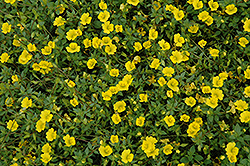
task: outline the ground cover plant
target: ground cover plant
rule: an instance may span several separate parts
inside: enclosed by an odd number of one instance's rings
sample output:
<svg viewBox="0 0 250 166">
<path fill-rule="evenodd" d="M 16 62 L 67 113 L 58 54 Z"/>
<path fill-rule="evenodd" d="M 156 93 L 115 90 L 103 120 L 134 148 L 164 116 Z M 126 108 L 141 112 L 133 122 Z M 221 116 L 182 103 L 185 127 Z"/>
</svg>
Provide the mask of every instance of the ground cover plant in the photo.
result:
<svg viewBox="0 0 250 166">
<path fill-rule="evenodd" d="M 53 166 L 76 165 L 170 165 L 186 166 L 191 165 L 236 165 L 243 166 L 250 165 L 249 149 L 250 145 L 249 125 L 250 117 L 249 107 L 250 87 L 250 0 L 190 0 L 186 1 L 176 0 L 161 0 L 157 1 L 135 0 L 30 0 L 4 0 L 0 5 L 0 39 L 1 43 L 0 56 L 0 132 L 0 165 L 6 166 L 31 165 L 49 165 Z"/>
</svg>

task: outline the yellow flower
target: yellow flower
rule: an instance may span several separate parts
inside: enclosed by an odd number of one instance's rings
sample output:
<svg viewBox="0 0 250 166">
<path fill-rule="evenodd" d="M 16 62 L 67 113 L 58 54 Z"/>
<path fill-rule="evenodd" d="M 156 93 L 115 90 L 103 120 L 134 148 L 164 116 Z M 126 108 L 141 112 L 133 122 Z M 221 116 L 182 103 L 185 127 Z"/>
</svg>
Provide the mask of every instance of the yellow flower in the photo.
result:
<svg viewBox="0 0 250 166">
<path fill-rule="evenodd" d="M 104 45 L 108 45 L 112 44 L 112 39 L 111 41 L 110 37 L 103 37 L 101 41 L 101 44 Z"/>
<path fill-rule="evenodd" d="M 161 8 L 161 4 L 157 1 L 154 1 L 153 3 L 153 7 L 156 11 L 160 9 Z"/>
<path fill-rule="evenodd" d="M 150 29 L 149 32 L 149 41 L 150 39 L 155 40 L 158 36 L 158 32 L 154 29 Z"/>
<path fill-rule="evenodd" d="M 174 17 L 177 21 L 183 20 L 181 19 L 185 16 L 183 10 L 177 10 L 179 9 L 173 11 Z"/>
<path fill-rule="evenodd" d="M 205 23 L 209 26 L 212 24 L 214 19 L 212 18 L 214 17 L 208 16 L 206 20 L 205 19 Z"/>
<path fill-rule="evenodd" d="M 177 34 L 175 34 L 174 37 L 174 41 L 176 45 L 176 46 L 181 47 L 182 47 L 182 45 L 185 41 L 183 37 L 181 37 L 179 33 Z"/>
<path fill-rule="evenodd" d="M 114 29 L 114 25 L 109 23 L 111 22 L 109 21 L 107 21 L 103 23 L 102 26 L 103 32 L 107 34 L 111 34 L 109 33 L 112 32 Z"/>
<path fill-rule="evenodd" d="M 27 50 L 23 50 L 23 51 L 19 57 L 18 62 L 22 64 L 24 64 L 28 63 L 28 62 L 32 57 L 32 55 L 28 53 L 28 51 Z"/>
<path fill-rule="evenodd" d="M 209 107 L 214 108 L 218 106 L 218 99 L 216 98 L 212 98 L 212 97 L 206 100 L 206 105 L 211 106 Z"/>
<path fill-rule="evenodd" d="M 206 11 L 202 11 L 200 14 L 199 12 L 198 19 L 204 22 L 209 16 L 209 13 Z"/>
<path fill-rule="evenodd" d="M 136 125 L 142 127 L 144 124 L 145 118 L 140 116 L 140 117 L 136 119 Z"/>
<path fill-rule="evenodd" d="M 51 151 L 51 145 L 50 147 L 49 143 L 47 143 L 43 146 L 41 151 L 44 153 L 50 153 Z"/>
<path fill-rule="evenodd" d="M 109 92 L 110 90 L 112 94 L 117 94 L 118 92 L 118 90 L 116 86 L 112 86 L 110 87 L 109 88 Z"/>
<path fill-rule="evenodd" d="M 203 123 L 202 118 L 199 117 L 194 119 L 196 123 L 198 123 L 201 127 Z"/>
<path fill-rule="evenodd" d="M 42 111 L 40 115 L 41 119 L 42 120 L 48 122 L 52 119 L 53 115 L 51 113 L 50 115 L 50 110 L 44 109 L 46 110 Z"/>
<path fill-rule="evenodd" d="M 72 88 L 76 85 L 75 84 L 74 82 L 70 80 L 70 82 L 68 79 L 66 80 L 65 81 L 70 88 Z"/>
<path fill-rule="evenodd" d="M 204 48 L 204 46 L 205 46 L 207 42 L 206 41 L 202 39 L 203 40 L 201 40 L 197 43 L 201 46 L 200 47 Z"/>
<path fill-rule="evenodd" d="M 15 3 L 16 0 L 5 0 L 6 3 L 10 3 L 11 4 Z"/>
<path fill-rule="evenodd" d="M 12 106 L 14 101 L 13 98 L 8 98 L 10 97 L 6 98 L 5 103 L 5 104 L 7 107 L 11 107 Z"/>
<path fill-rule="evenodd" d="M 248 87 L 245 87 L 244 92 L 249 98 L 250 96 L 250 86 L 246 86 Z"/>
<path fill-rule="evenodd" d="M 17 47 L 21 46 L 20 41 L 15 39 L 14 39 L 12 44 Z"/>
<path fill-rule="evenodd" d="M 244 22 L 243 29 L 244 27 L 244 31 L 250 32 L 250 19 L 248 19 Z"/>
<path fill-rule="evenodd" d="M 210 9 L 211 7 L 211 11 L 216 11 L 219 6 L 218 2 L 213 2 L 213 0 L 211 0 L 208 2 Z"/>
<path fill-rule="evenodd" d="M 56 139 L 57 133 L 56 135 L 56 130 L 55 132 L 53 128 L 49 129 L 46 133 L 46 137 L 48 141 L 54 141 L 52 140 Z"/>
<path fill-rule="evenodd" d="M 222 87 L 223 85 L 223 79 L 220 79 L 219 76 L 215 76 L 217 77 L 213 77 L 213 86 L 216 87 Z"/>
<path fill-rule="evenodd" d="M 127 3 L 133 5 L 133 6 L 137 6 L 139 2 L 139 0 L 127 0 Z"/>
<path fill-rule="evenodd" d="M 250 120 L 250 112 L 249 111 L 245 111 L 241 113 L 240 116 L 240 120 L 243 124 L 243 122 L 248 123 Z"/>
<path fill-rule="evenodd" d="M 200 130 L 200 125 L 196 122 L 192 122 L 191 124 L 190 122 L 189 129 L 190 129 L 197 132 Z"/>
<path fill-rule="evenodd" d="M 191 5 L 192 5 L 194 0 L 188 0 L 187 3 Z"/>
<path fill-rule="evenodd" d="M 36 129 L 39 133 L 40 132 L 45 129 L 45 127 L 46 121 L 45 121 L 41 119 L 37 121 L 36 125 Z"/>
<path fill-rule="evenodd" d="M 79 104 L 77 100 L 74 98 L 71 100 L 70 99 L 70 104 L 74 107 L 75 107 Z"/>
<path fill-rule="evenodd" d="M 174 70 L 172 67 L 165 67 L 164 69 L 163 67 L 162 73 L 165 75 L 163 76 L 172 77 L 172 73 L 173 75 L 175 71 Z"/>
<path fill-rule="evenodd" d="M 248 103 L 245 103 L 247 102 L 242 100 L 238 100 L 233 104 L 235 105 L 237 110 L 244 111 L 246 109 L 248 109 Z"/>
<path fill-rule="evenodd" d="M 9 24 L 6 22 L 7 23 L 3 23 L 2 26 L 2 32 L 5 34 L 9 33 L 11 30 L 11 24 Z"/>
<path fill-rule="evenodd" d="M 142 49 L 142 45 L 138 42 L 135 42 L 133 47 L 134 47 L 136 51 L 140 51 Z"/>
<path fill-rule="evenodd" d="M 45 154 L 41 154 L 41 161 L 47 164 L 52 158 L 49 153 L 43 153 Z"/>
<path fill-rule="evenodd" d="M 42 54 L 46 55 L 50 55 L 52 51 L 52 48 L 48 46 L 45 46 L 42 50 L 41 48 Z"/>
<path fill-rule="evenodd" d="M 112 94 L 112 93 L 109 89 L 108 91 L 104 92 L 102 92 L 103 101 L 104 100 L 108 101 L 111 100 Z"/>
<path fill-rule="evenodd" d="M 176 92 L 180 91 L 179 90 L 178 85 L 179 84 L 177 80 L 175 78 L 171 78 L 168 82 L 167 84 L 170 89 Z"/>
<path fill-rule="evenodd" d="M 148 101 L 147 96 L 148 98 L 147 94 L 141 94 L 139 95 L 140 101 L 141 102 L 147 102 Z"/>
<path fill-rule="evenodd" d="M 81 52 L 80 51 L 80 46 L 77 45 L 77 43 L 70 43 L 68 48 L 67 46 L 66 49 L 69 53 Z"/>
<path fill-rule="evenodd" d="M 111 147 L 108 145 L 106 146 L 100 146 L 98 150 L 99 150 L 99 151 L 103 158 L 104 157 L 109 156 L 113 151 Z"/>
<path fill-rule="evenodd" d="M 131 150 L 129 148 L 128 150 L 124 150 L 121 155 L 122 161 L 123 162 L 125 163 L 132 162 L 132 161 L 134 157 L 134 156 L 131 152 L 130 154 Z"/>
<path fill-rule="evenodd" d="M 15 120 L 11 121 L 13 120 L 9 120 L 7 123 L 7 129 L 12 130 L 10 131 L 14 131 L 17 130 L 18 126 L 17 122 Z"/>
<path fill-rule="evenodd" d="M 9 166 L 18 166 L 18 164 L 16 163 L 13 164 Z M 13 159 L 14 161 L 14 158 Z"/>
<path fill-rule="evenodd" d="M 231 15 L 237 12 L 237 7 L 233 4 L 229 4 L 231 5 L 226 6 L 226 8 L 225 12 L 230 15 Z"/>
<path fill-rule="evenodd" d="M 111 135 L 110 141 L 113 143 L 118 143 L 119 141 L 119 139 L 117 135 Z"/>
<path fill-rule="evenodd" d="M 173 147 L 169 144 L 167 144 L 167 145 L 163 147 L 163 150 L 164 154 L 168 155 L 172 153 L 172 151 Z"/>
<path fill-rule="evenodd" d="M 117 85 L 116 85 L 119 91 L 128 91 L 129 85 L 126 81 L 119 81 Z"/>
<path fill-rule="evenodd" d="M 196 100 L 192 97 L 188 97 L 190 98 L 186 98 L 185 101 L 186 104 L 192 107 L 196 104 Z"/>
<path fill-rule="evenodd" d="M 33 44 L 29 43 L 27 46 L 27 47 L 30 52 L 35 51 L 36 51 L 36 47 L 35 44 Z"/>
<path fill-rule="evenodd" d="M 115 53 L 117 48 L 115 44 L 110 44 L 105 47 L 105 52 L 110 55 L 110 54 L 114 54 Z"/>
<path fill-rule="evenodd" d="M 115 28 L 117 33 L 120 32 L 124 31 L 123 30 L 122 25 L 116 25 Z"/>
<path fill-rule="evenodd" d="M 64 18 L 60 16 L 58 17 L 56 17 L 53 23 L 53 25 L 58 27 L 64 25 L 66 22 Z"/>
<path fill-rule="evenodd" d="M 26 97 L 22 100 L 21 104 L 22 108 L 25 108 L 26 109 L 32 106 L 32 99 L 30 99 L 27 97 Z"/>
<path fill-rule="evenodd" d="M 188 122 L 190 118 L 191 117 L 185 114 L 184 114 L 182 115 L 181 116 L 180 121 Z"/>
<path fill-rule="evenodd" d="M 173 97 L 173 93 L 172 90 L 168 90 L 166 94 L 168 95 L 166 96 L 172 98 Z"/>
<path fill-rule="evenodd" d="M 229 142 L 227 145 L 226 149 L 224 150 L 226 150 L 226 154 L 229 155 L 235 155 L 236 156 L 238 154 L 239 150 L 239 148 L 234 146 L 237 144 L 234 142 Z"/>
<path fill-rule="evenodd" d="M 227 79 L 228 75 L 228 73 L 227 72 L 223 72 L 219 74 L 220 79 L 225 80 Z"/>
<path fill-rule="evenodd" d="M 210 86 L 204 86 L 202 87 L 202 91 L 205 95 L 207 93 L 211 93 L 211 89 Z"/>
<path fill-rule="evenodd" d="M 188 30 L 189 32 L 193 33 L 197 33 L 197 32 L 199 28 L 199 26 L 197 25 L 192 25 L 194 26 L 190 26 Z"/>
<path fill-rule="evenodd" d="M 62 138 L 64 139 L 64 140 L 67 147 L 73 146 L 77 143 L 76 142 L 74 137 L 70 137 L 70 135 L 68 134 Z"/>
<path fill-rule="evenodd" d="M 120 118 L 119 114 L 113 114 L 111 118 L 114 123 L 117 124 L 121 122 L 121 118 Z"/>
<path fill-rule="evenodd" d="M 159 149 L 157 148 L 153 148 L 155 149 L 151 149 L 147 151 L 145 151 L 145 152 L 147 156 L 147 157 L 151 157 L 151 155 L 154 159 L 155 157 L 155 156 L 159 155 Z"/>
<path fill-rule="evenodd" d="M 107 4 L 102 0 L 101 1 L 99 4 L 100 9 L 105 10 L 107 9 Z"/>
<path fill-rule="evenodd" d="M 237 158 L 236 155 L 229 155 L 227 156 L 230 162 L 232 163 L 236 163 L 237 162 Z"/>
<path fill-rule="evenodd" d="M 7 62 L 10 56 L 6 53 L 2 53 L 0 59 L 1 63 L 3 63 Z"/>
<path fill-rule="evenodd" d="M 161 63 L 159 59 L 154 59 L 150 65 L 150 68 L 154 68 L 157 69 L 160 65 Z"/>
<path fill-rule="evenodd" d="M 167 124 L 169 128 L 170 127 L 174 125 L 175 121 L 174 117 L 171 115 L 167 116 L 164 118 L 164 120 Z"/>
<path fill-rule="evenodd" d="M 52 48 L 53 50 L 55 47 L 55 42 L 51 41 L 49 41 L 48 44 L 48 46 Z"/>
<path fill-rule="evenodd" d="M 144 42 L 143 45 L 144 48 L 147 49 L 151 47 L 151 43 L 149 39 L 148 41 Z"/>
<path fill-rule="evenodd" d="M 109 73 L 110 75 L 110 76 L 114 77 L 118 77 L 119 73 L 119 69 L 111 69 Z"/>
<path fill-rule="evenodd" d="M 64 12 L 65 8 L 64 9 L 63 4 L 59 4 L 61 5 L 57 5 L 57 9 L 60 13 L 58 14 L 62 14 Z"/>
<path fill-rule="evenodd" d="M 170 60 L 175 64 L 176 63 L 181 63 L 183 59 L 182 60 L 183 56 L 184 55 L 180 54 L 182 53 L 177 50 L 173 51 L 172 52 L 172 56 L 170 56 Z"/>
<path fill-rule="evenodd" d="M 82 21 L 80 23 L 83 25 L 90 24 L 92 17 L 89 16 L 89 13 L 83 13 L 80 19 Z"/>
<path fill-rule="evenodd" d="M 175 10 L 179 10 L 177 8 L 172 5 L 166 5 L 165 9 L 166 7 L 166 11 L 169 11 L 173 13 Z"/>
<path fill-rule="evenodd" d="M 192 6 L 193 4 L 194 9 L 197 10 L 203 8 L 203 2 L 198 0 L 194 0 Z"/>
<path fill-rule="evenodd" d="M 126 104 L 123 100 L 121 101 L 116 102 L 113 106 L 115 111 L 118 111 L 119 113 L 125 111 L 126 109 Z"/>
<path fill-rule="evenodd" d="M 94 37 L 92 40 L 92 46 L 95 48 L 99 48 L 102 40 L 97 37 Z"/>
<path fill-rule="evenodd" d="M 212 94 L 211 95 L 212 98 L 216 98 L 220 100 L 223 100 L 224 95 L 222 90 L 217 89 L 213 88 L 211 91 Z"/>
<path fill-rule="evenodd" d="M 136 68 L 134 64 L 135 63 L 133 63 L 130 61 L 129 61 L 125 63 L 126 70 L 129 72 Z"/>
<path fill-rule="evenodd" d="M 193 130 L 189 128 L 187 130 L 188 137 L 189 136 L 193 138 L 195 138 L 195 134 L 196 135 L 198 131 Z"/>
<path fill-rule="evenodd" d="M 160 46 L 162 50 L 169 50 L 170 48 L 170 44 L 163 39 L 157 43 L 160 45 Z"/>
<path fill-rule="evenodd" d="M 85 48 L 87 48 L 91 46 L 91 40 L 87 38 L 83 40 L 83 45 L 84 43 Z"/>
<path fill-rule="evenodd" d="M 167 83 L 165 79 L 163 78 L 165 77 L 160 77 L 158 81 L 159 85 L 162 86 L 163 86 Z"/>
<path fill-rule="evenodd" d="M 67 36 L 65 37 L 69 40 L 75 40 L 78 35 L 78 31 L 74 29 L 70 29 L 66 34 Z"/>
<path fill-rule="evenodd" d="M 209 51 L 209 52 L 211 55 L 211 56 L 215 57 L 219 56 L 219 50 L 218 49 L 214 49 L 210 48 Z"/>
<path fill-rule="evenodd" d="M 87 66 L 89 69 L 93 69 L 95 65 L 97 62 L 93 57 L 91 60 L 90 58 L 87 62 Z"/>
<path fill-rule="evenodd" d="M 98 16 L 98 18 L 100 21 L 105 23 L 109 18 L 110 17 L 110 13 L 106 10 L 104 12 L 100 12 Z"/>
<path fill-rule="evenodd" d="M 244 75 L 246 79 L 250 79 L 250 69 L 246 69 L 246 71 L 244 71 Z"/>
<path fill-rule="evenodd" d="M 250 42 L 244 37 L 242 37 L 240 38 L 238 43 L 243 47 L 247 47 L 245 46 Z"/>
<path fill-rule="evenodd" d="M 183 163 L 179 164 L 176 166 L 185 166 L 185 164 Z"/>
</svg>

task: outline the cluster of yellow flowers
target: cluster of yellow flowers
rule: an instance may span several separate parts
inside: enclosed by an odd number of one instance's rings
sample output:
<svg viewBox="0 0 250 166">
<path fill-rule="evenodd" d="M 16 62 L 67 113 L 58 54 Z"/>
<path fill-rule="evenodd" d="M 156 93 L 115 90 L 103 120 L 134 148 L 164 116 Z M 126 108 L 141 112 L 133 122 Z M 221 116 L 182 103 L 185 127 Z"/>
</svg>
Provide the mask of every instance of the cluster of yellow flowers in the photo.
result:
<svg viewBox="0 0 250 166">
<path fill-rule="evenodd" d="M 43 155 L 42 153 L 41 156 L 41 160 L 45 163 L 47 164 L 52 158 L 50 155 L 50 154 L 52 147 L 48 144 L 50 143 L 46 143 L 42 148 Z"/>
<path fill-rule="evenodd" d="M 38 63 L 34 63 L 32 66 L 33 70 L 41 72 L 43 74 L 48 74 L 51 69 L 53 66 L 51 62 L 45 61 L 40 61 L 39 65 Z"/>
<path fill-rule="evenodd" d="M 229 142 L 227 145 L 226 150 L 225 148 L 227 156 L 230 162 L 233 163 L 233 162 L 236 163 L 237 161 L 237 157 L 236 157 L 239 151 L 239 148 L 234 146 L 236 146 L 236 143 L 234 142 Z"/>
<path fill-rule="evenodd" d="M 146 153 L 147 157 L 151 157 L 151 155 L 154 159 L 159 153 L 159 149 L 155 147 L 155 143 L 159 142 L 155 139 L 155 138 L 151 136 L 149 138 L 147 135 L 146 140 L 143 140 L 143 142 L 141 146 L 142 150 Z"/>
<path fill-rule="evenodd" d="M 45 110 L 41 112 L 40 117 L 41 117 L 40 120 L 37 121 L 36 126 L 36 130 L 39 132 L 43 131 L 45 128 L 46 122 L 48 122 L 52 119 L 53 115 L 53 114 L 50 113 L 50 110 L 45 109 Z"/>
<path fill-rule="evenodd" d="M 102 91 L 101 96 L 104 101 L 111 101 L 112 96 L 122 91 L 128 91 L 135 77 L 133 74 L 141 62 L 141 50 L 145 49 L 147 51 L 154 47 L 161 51 L 170 50 L 167 54 L 173 67 L 169 66 L 165 67 L 165 60 L 158 57 L 148 57 L 150 72 L 156 73 L 158 86 L 162 89 L 167 88 L 167 97 L 171 98 L 176 101 L 176 95 L 173 99 L 173 92 L 182 93 L 182 87 L 183 83 L 181 78 L 173 75 L 181 70 L 183 66 L 189 68 L 187 64 L 179 64 L 192 58 L 189 51 L 185 50 L 188 45 L 189 40 L 182 31 L 180 33 L 174 32 L 170 41 L 162 36 L 160 28 L 155 26 L 149 28 L 147 41 L 135 40 L 131 42 L 133 50 L 137 55 L 133 59 L 126 60 L 124 65 L 127 70 L 118 69 L 118 64 L 110 69 L 107 65 L 107 71 L 111 77 L 124 77 L 115 85 L 109 87 L 107 91 Z M 80 25 L 75 29 L 69 29 L 65 36 L 69 45 L 65 48 L 68 54 L 79 53 L 84 44 L 85 50 L 91 50 L 91 46 L 96 50 L 108 55 L 113 55 L 117 52 L 117 48 L 120 39 L 111 32 L 121 33 L 124 32 L 122 25 L 111 22 L 113 18 L 113 11 L 108 9 L 108 5 L 102 0 L 98 5 L 101 10 L 94 13 L 98 15 L 96 21 L 101 22 L 102 34 L 110 36 L 98 37 L 94 34 L 93 39 L 82 34 L 93 19 L 90 12 L 83 13 L 78 21 Z M 226 91 L 224 87 L 224 81 L 228 79 L 229 74 L 225 71 L 216 76 L 212 77 L 212 82 L 210 87 L 207 83 L 197 88 L 194 83 L 185 85 L 187 98 L 181 99 L 188 107 L 190 109 L 201 111 L 201 106 L 194 107 L 200 103 L 204 103 L 204 107 L 208 106 L 210 110 L 216 108 L 226 95 Z M 38 71 L 44 75 L 49 73 L 52 69 L 53 65 L 45 56 L 41 61 L 36 63 L 32 58 L 36 53 L 40 52 L 34 43 L 23 44 L 23 39 L 17 39 L 14 35 L 13 45 L 18 47 L 22 45 L 23 50 L 18 59 L 19 63 L 24 65 L 31 61 L 33 70 Z M 202 0 L 188 0 L 187 2 L 190 6 L 197 14 L 198 20 L 202 21 L 204 25 L 200 26 L 200 32 L 204 26 L 211 26 L 215 22 L 219 21 L 214 16 L 218 13 L 219 3 L 212 0 L 208 2 L 209 7 L 205 10 L 201 10 L 204 5 Z M 202 129 L 203 121 L 201 117 L 193 118 L 190 112 L 180 113 L 180 123 L 184 124 L 189 127 L 186 131 L 189 137 L 196 138 Z M 113 103 L 113 112 L 111 118 L 116 127 L 122 121 L 120 115 L 129 109 L 127 99 L 119 99 Z M 242 111 L 239 118 L 242 123 L 248 123 L 250 120 L 250 114 L 248 104 L 246 99 L 235 99 L 230 106 L 235 110 Z M 148 157 L 156 158 L 159 154 L 159 148 L 156 148 L 157 139 L 151 136 L 147 136 L 142 142 L 141 148 Z M 40 118 L 36 123 L 36 131 L 41 132 L 45 130 L 46 122 L 50 122 L 53 116 L 50 110 L 46 109 L 40 113 Z M 182 23 L 184 17 L 188 15 L 188 12 L 172 5 L 166 5 L 165 10 L 173 15 L 176 22 Z M 225 150 L 230 163 L 237 162 L 238 149 L 235 142 L 229 142 Z M 48 142 L 42 148 L 41 161 L 46 164 L 52 160 L 51 153 L 52 148 Z M 133 149 L 128 149 L 124 147 L 120 156 L 122 163 L 132 162 L 134 158 Z M 168 129 L 174 128 L 175 123 L 179 123 L 176 115 L 172 112 L 168 112 L 163 120 L 167 124 Z M 99 151 L 102 157 L 110 156 L 113 152 L 111 146 L 104 143 L 100 143 Z M 56 47 L 55 42 L 49 40 L 48 44 L 41 49 L 42 55 L 50 55 Z M 101 68 L 98 63 L 101 62 L 96 55 L 95 58 L 89 57 L 86 63 L 88 69 Z M 219 57 L 223 52 L 219 46 L 215 45 L 207 49 L 212 58 Z M 53 25 L 60 29 L 65 29 L 64 25 L 68 23 L 63 16 L 59 16 L 55 18 Z M 140 127 L 147 126 L 148 122 L 144 123 L 147 117 L 144 113 L 135 117 L 135 125 Z M 0 55 L 0 62 L 5 63 L 12 62 L 13 56 L 11 52 L 6 51 Z M 141 104 L 147 104 L 151 98 L 151 93 L 149 91 L 138 94 Z M 193 37 L 199 30 L 199 24 L 193 22 L 185 26 Z M 237 13 L 237 7 L 233 4 L 228 4 L 221 13 L 231 15 Z M 68 134 L 63 137 L 66 147 L 70 147 L 76 145 L 76 139 Z M 54 128 L 50 128 L 46 133 L 46 137 L 47 141 L 54 141 L 57 137 L 57 132 Z M 6 22 L 2 24 L 2 33 L 6 35 L 13 32 L 11 23 Z M 19 119 L 16 120 L 9 120 L 7 123 L 7 128 L 12 131 L 17 131 Z M 32 99 L 25 97 L 21 103 L 22 110 L 26 110 L 32 106 Z M 239 37 L 238 44 L 242 47 L 247 47 L 249 36 Z M 167 155 L 171 154 L 174 147 L 170 144 L 166 144 L 163 148 L 163 153 Z M 244 31 L 250 32 L 250 20 L 246 18 L 242 21 Z M 78 107 L 80 99 L 77 95 L 70 100 L 70 104 L 74 107 Z M 111 145 L 119 143 L 118 135 L 110 135 Z M 64 82 L 73 90 L 75 90 L 76 83 L 68 79 Z M 14 100 L 11 96 L 5 100 L 5 105 L 10 108 L 13 104 Z M 207 45 L 207 41 L 199 39 L 198 46 L 203 49 Z M 244 97 L 250 97 L 250 85 L 244 88 Z M 153 1 L 153 7 L 157 12 L 161 7 L 160 2 Z M 127 0 L 127 3 L 136 6 L 141 2 L 138 0 Z M 244 79 L 250 79 L 250 69 L 244 70 Z M 142 28 L 137 31 L 142 39 L 146 32 Z M 57 8 L 61 15 L 65 9 L 62 5 L 58 5 Z M 195 98 L 191 96 L 192 88 L 202 92 L 197 92 Z M 12 83 L 18 82 L 18 75 L 12 75 Z M 154 74 L 149 82 L 154 84 L 156 82 Z M 6 3 L 14 4 L 16 0 L 5 0 Z M 191 70 L 191 75 L 196 71 L 195 66 Z M 124 10 L 124 3 L 119 9 Z M 183 166 L 186 164 L 182 163 L 177 166 Z M 76 0 L 70 0 L 76 4 Z M 24 28 L 20 23 L 20 29 Z M 81 43 L 79 43 L 78 39 L 82 39 Z M 128 72 L 124 74 L 118 72 Z M 23 81 L 21 76 L 19 80 Z M 157 70 L 161 70 L 159 74 Z M 67 117 L 71 118 L 66 113 Z"/>
</svg>

